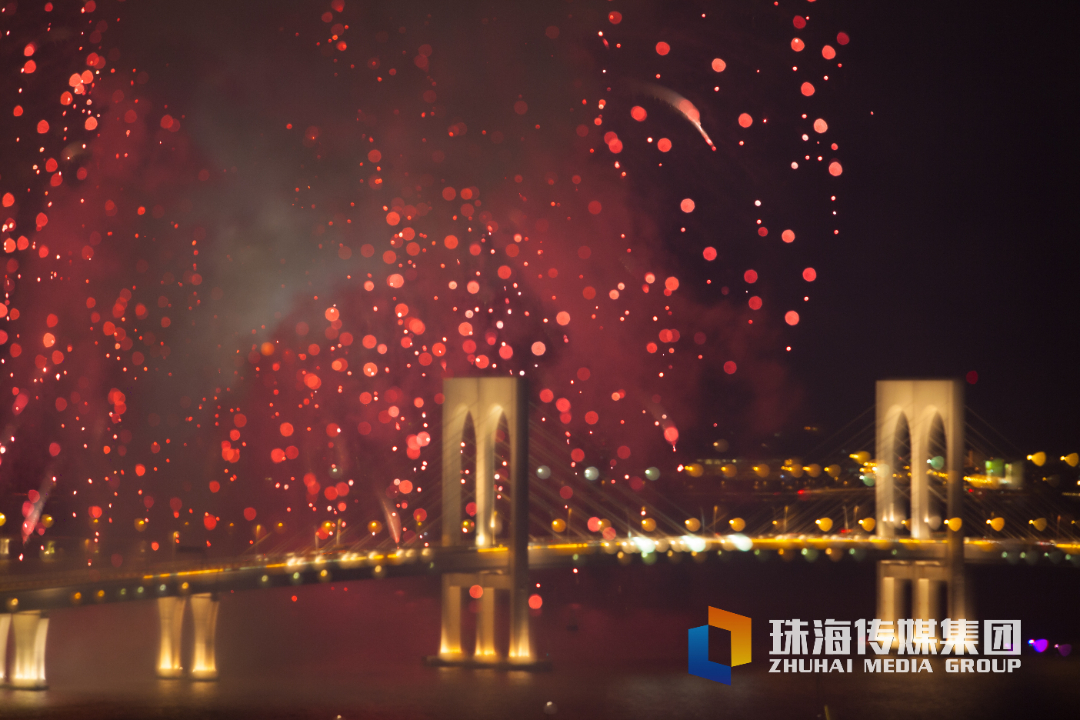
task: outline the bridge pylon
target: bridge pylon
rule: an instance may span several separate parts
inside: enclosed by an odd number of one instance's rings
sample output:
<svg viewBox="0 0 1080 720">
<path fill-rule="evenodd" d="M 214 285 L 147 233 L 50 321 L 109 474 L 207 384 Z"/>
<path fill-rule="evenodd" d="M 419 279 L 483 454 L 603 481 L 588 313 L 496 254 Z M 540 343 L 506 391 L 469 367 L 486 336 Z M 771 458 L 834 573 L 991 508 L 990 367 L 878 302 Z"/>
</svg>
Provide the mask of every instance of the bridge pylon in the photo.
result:
<svg viewBox="0 0 1080 720">
<path fill-rule="evenodd" d="M 944 527 L 946 545 L 944 557 L 939 561 L 878 561 L 878 617 L 883 620 L 900 620 L 907 606 L 904 595 L 909 583 L 913 594 L 910 609 L 913 619 L 939 619 L 939 596 L 942 583 L 946 588 L 945 616 L 954 619 L 974 619 L 966 582 L 963 528 L 950 526 L 948 519 L 962 518 L 964 434 L 964 383 L 958 379 L 922 380 L 878 380 L 876 388 L 876 536 L 892 539 L 905 524 L 913 540 L 929 540 L 937 527 Z M 905 511 L 897 496 L 897 465 L 905 454 L 904 443 L 908 443 L 910 472 L 909 513 Z M 933 509 L 932 473 L 944 478 L 945 516 L 941 516 L 941 508 Z M 935 440 L 945 444 L 944 464 L 939 468 L 931 464 L 930 451 Z"/>
<path fill-rule="evenodd" d="M 443 575 L 442 626 L 439 654 L 426 659 L 430 663 L 444 665 L 504 665 L 523 668 L 538 665 L 532 650 L 529 625 L 528 532 L 529 489 L 528 462 L 528 404 L 527 383 L 523 378 L 453 378 L 444 380 L 442 464 L 442 547 L 463 547 L 461 517 L 462 469 L 462 447 L 466 425 L 471 420 L 475 433 L 476 455 L 474 480 L 475 484 L 476 522 L 474 546 L 478 551 L 496 547 L 494 503 L 497 469 L 500 483 L 508 488 L 511 508 L 506 566 L 492 571 L 472 574 L 450 573 Z M 461 629 L 462 589 L 478 585 L 484 590 L 479 599 L 476 643 L 471 657 L 464 649 Z M 504 658 L 495 648 L 495 593 L 500 590 L 508 591 L 510 602 L 509 650 Z M 496 435 L 503 419 L 509 433 L 510 456 L 507 468 L 495 468 Z"/>
</svg>

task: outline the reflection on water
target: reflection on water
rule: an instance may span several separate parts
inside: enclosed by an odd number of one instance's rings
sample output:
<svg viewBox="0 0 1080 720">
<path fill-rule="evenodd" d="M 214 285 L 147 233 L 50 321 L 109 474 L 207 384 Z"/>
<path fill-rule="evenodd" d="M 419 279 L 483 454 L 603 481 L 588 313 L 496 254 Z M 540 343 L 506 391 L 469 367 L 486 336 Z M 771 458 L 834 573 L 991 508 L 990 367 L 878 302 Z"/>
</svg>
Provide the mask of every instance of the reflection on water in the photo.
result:
<svg viewBox="0 0 1080 720">
<path fill-rule="evenodd" d="M 158 630 L 152 603 L 128 603 L 57 611 L 51 617 L 47 664 L 50 689 L 43 692 L 0 690 L 0 713 L 13 717 L 114 718 L 158 717 L 347 718 L 472 718 L 543 717 L 546 702 L 557 704 L 556 718 L 822 717 L 827 704 L 832 718 L 897 717 L 1002 717 L 1058 708 L 1069 717 L 1080 704 L 1076 659 L 1027 656 L 1017 674 L 960 676 L 945 673 L 943 663 L 934 661 L 934 674 L 882 675 L 785 675 L 768 673 L 768 618 L 873 617 L 872 565 L 722 564 L 716 565 L 589 570 L 575 576 L 566 571 L 533 573 L 545 605 L 533 618 L 537 651 L 553 659 L 554 671 L 537 673 L 428 668 L 418 661 L 438 643 L 438 580 L 423 578 L 230 594 L 222 598 L 218 629 L 220 682 L 157 679 L 153 672 Z M 999 569 L 976 576 L 981 606 L 995 618 L 1009 613 L 1024 620 L 1025 628 L 1064 642 L 1076 639 L 1076 621 L 1065 605 L 1080 589 L 1080 573 Z M 736 670 L 730 687 L 689 676 L 685 671 L 686 629 L 703 623 L 709 603 L 755 618 L 754 663 Z"/>
</svg>

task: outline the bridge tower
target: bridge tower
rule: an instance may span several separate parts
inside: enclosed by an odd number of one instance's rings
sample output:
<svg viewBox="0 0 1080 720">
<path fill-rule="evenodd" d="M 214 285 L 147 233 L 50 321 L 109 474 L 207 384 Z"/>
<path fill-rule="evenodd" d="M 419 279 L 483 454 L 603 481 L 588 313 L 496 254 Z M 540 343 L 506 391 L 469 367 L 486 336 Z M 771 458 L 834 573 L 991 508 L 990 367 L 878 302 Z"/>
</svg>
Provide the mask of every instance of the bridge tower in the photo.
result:
<svg viewBox="0 0 1080 720">
<path fill-rule="evenodd" d="M 964 432 L 964 387 L 961 380 L 881 380 L 876 385 L 876 533 L 878 537 L 894 539 L 906 519 L 910 538 L 928 541 L 939 522 L 943 526 L 947 541 L 944 556 L 940 561 L 880 561 L 878 568 L 878 617 L 883 620 L 897 620 L 904 611 L 906 586 L 911 582 L 913 592 L 912 617 L 919 619 L 941 619 L 937 600 L 942 582 L 946 587 L 946 617 L 973 619 L 966 591 L 963 532 L 961 527 L 951 528 L 946 520 L 962 517 Z M 931 515 L 933 493 L 929 465 L 932 442 L 939 432 L 943 437 L 945 446 L 944 465 L 936 470 L 945 476 L 945 517 Z M 893 467 L 903 455 L 903 444 L 910 442 L 910 512 L 906 513 L 898 500 L 895 474 L 903 468 Z"/>
<path fill-rule="evenodd" d="M 509 483 L 501 476 L 500 483 L 508 486 L 511 503 L 510 532 L 507 565 L 503 570 L 471 574 L 451 573 L 443 574 L 442 629 L 439 655 L 431 660 L 440 664 L 493 664 L 505 662 L 517 666 L 534 664 L 529 628 L 528 531 L 529 489 L 528 464 L 528 404 L 527 385 L 523 378 L 452 378 L 444 381 L 442 465 L 442 547 L 462 546 L 461 517 L 462 463 L 461 447 L 467 422 L 471 419 L 475 432 L 476 453 L 475 488 L 476 515 L 475 548 L 481 550 L 495 547 L 494 519 L 496 434 L 504 418 L 510 435 Z M 475 650 L 470 659 L 463 650 L 461 632 L 462 589 L 479 584 L 483 589 L 477 621 Z M 502 661 L 495 648 L 495 590 L 508 590 L 510 598 L 510 642 L 508 658 Z"/>
</svg>

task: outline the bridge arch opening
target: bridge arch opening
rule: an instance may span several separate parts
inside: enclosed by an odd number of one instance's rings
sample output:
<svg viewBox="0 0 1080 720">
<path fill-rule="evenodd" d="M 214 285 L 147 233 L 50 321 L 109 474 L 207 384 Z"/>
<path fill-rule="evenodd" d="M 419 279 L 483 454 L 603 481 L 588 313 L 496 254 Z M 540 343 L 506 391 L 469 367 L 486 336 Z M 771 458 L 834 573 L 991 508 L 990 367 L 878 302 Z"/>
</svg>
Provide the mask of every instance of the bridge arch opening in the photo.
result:
<svg viewBox="0 0 1080 720">
<path fill-rule="evenodd" d="M 493 480 L 495 488 L 495 500 L 493 504 L 494 511 L 491 523 L 490 533 L 493 543 L 499 545 L 505 538 L 509 524 L 508 519 L 510 515 L 512 490 L 510 486 L 509 477 L 511 457 L 510 432 L 509 424 L 505 412 L 500 412 L 495 434 L 493 472 Z"/>
<path fill-rule="evenodd" d="M 455 528 L 454 532 L 458 534 L 463 541 L 475 537 L 477 469 L 477 452 L 476 431 L 472 413 L 468 412 L 465 417 L 459 442 L 460 448 L 460 470 L 459 475 L 461 490 L 458 510 L 456 516 L 464 518 L 460 528 Z"/>
<path fill-rule="evenodd" d="M 948 472 L 946 465 L 948 454 L 947 440 L 944 422 L 940 412 L 934 411 L 929 427 L 926 445 L 926 457 L 923 461 L 926 465 L 928 493 L 925 516 L 923 520 L 932 531 L 938 531 L 942 526 L 946 500 Z"/>
<path fill-rule="evenodd" d="M 896 420 L 892 438 L 891 450 L 885 459 L 894 484 L 893 512 L 892 517 L 893 524 L 898 534 L 907 534 L 910 523 L 904 524 L 910 518 L 911 484 L 911 435 L 907 414 L 901 411 Z"/>
</svg>

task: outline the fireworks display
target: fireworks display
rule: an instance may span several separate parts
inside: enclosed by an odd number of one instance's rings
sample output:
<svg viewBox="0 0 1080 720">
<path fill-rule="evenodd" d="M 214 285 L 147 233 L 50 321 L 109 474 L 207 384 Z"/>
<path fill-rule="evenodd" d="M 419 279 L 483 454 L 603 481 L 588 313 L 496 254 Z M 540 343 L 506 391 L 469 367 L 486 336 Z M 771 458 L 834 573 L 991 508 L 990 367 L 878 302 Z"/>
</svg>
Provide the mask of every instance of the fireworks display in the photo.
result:
<svg viewBox="0 0 1080 720">
<path fill-rule="evenodd" d="M 10 396 L 3 406 L 0 510 L 22 523 L 23 542 L 89 540 L 115 566 L 174 545 L 239 550 L 254 544 L 321 541 L 350 527 L 374 542 L 434 543 L 439 511 L 441 379 L 465 375 L 526 377 L 531 389 L 539 532 L 617 532 L 604 507 L 655 506 L 681 461 L 718 437 L 751 439 L 782 422 L 799 395 L 785 369 L 819 279 L 813 263 L 837 232 L 844 118 L 831 112 L 843 90 L 846 35 L 826 2 L 760 3 L 749 10 L 589 1 L 534 6 L 328 2 L 271 6 L 255 2 L 146 7 L 129 1 L 9 2 L 1 8 L 0 185 L 5 302 L 0 308 L 0 367 Z"/>
</svg>

